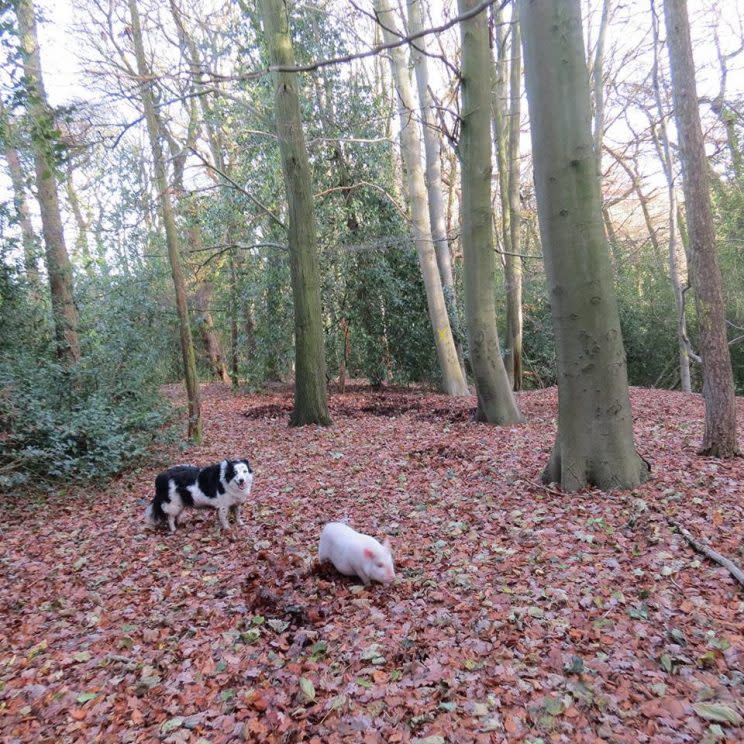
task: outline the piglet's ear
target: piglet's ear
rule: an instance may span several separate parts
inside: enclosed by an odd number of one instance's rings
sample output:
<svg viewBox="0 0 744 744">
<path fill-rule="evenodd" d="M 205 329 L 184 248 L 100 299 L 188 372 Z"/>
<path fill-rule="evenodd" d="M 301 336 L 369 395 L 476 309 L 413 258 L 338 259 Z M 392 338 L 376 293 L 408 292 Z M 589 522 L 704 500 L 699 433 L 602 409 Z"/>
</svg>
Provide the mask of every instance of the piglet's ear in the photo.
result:
<svg viewBox="0 0 744 744">
<path fill-rule="evenodd" d="M 376 557 L 375 554 L 374 550 L 370 548 L 365 548 L 363 552 L 366 559 L 372 560 Z"/>
<path fill-rule="evenodd" d="M 386 537 L 383 543 L 383 547 L 390 552 L 391 548 L 391 544 L 389 539 L 390 538 Z"/>
</svg>

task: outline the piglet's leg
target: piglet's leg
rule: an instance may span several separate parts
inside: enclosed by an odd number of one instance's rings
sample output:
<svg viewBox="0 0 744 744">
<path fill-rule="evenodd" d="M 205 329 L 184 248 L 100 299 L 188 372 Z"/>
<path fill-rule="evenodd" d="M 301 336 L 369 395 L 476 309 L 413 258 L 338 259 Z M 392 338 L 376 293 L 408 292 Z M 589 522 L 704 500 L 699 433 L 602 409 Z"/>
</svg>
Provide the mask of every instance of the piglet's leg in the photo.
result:
<svg viewBox="0 0 744 744">
<path fill-rule="evenodd" d="M 228 519 L 228 507 L 218 507 L 218 517 L 220 525 L 224 529 L 229 529 L 230 525 Z"/>
<path fill-rule="evenodd" d="M 369 586 L 371 582 L 369 577 L 365 572 L 363 569 L 358 569 L 357 574 L 362 581 L 365 586 Z"/>
</svg>

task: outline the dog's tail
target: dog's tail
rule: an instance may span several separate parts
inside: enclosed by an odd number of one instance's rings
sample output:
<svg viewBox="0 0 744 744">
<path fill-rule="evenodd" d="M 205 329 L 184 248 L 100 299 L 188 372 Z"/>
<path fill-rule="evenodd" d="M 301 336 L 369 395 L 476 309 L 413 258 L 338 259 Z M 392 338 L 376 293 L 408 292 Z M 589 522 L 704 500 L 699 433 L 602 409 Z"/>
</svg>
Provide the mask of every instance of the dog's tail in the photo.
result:
<svg viewBox="0 0 744 744">
<path fill-rule="evenodd" d="M 162 509 L 161 502 L 154 500 L 148 506 L 145 513 L 145 520 L 147 525 L 151 527 L 155 527 L 166 520 L 166 515 Z"/>
</svg>

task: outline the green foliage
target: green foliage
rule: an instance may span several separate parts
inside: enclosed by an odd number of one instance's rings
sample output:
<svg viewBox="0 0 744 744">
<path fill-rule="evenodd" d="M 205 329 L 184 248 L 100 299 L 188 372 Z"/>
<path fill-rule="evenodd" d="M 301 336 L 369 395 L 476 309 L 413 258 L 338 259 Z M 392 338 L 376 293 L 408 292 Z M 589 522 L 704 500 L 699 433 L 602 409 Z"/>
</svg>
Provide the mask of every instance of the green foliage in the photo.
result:
<svg viewBox="0 0 744 744">
<path fill-rule="evenodd" d="M 556 371 L 557 367 L 552 317 L 549 303 L 546 295 L 544 282 L 541 278 L 533 275 L 525 278 L 523 286 L 523 372 L 524 376 L 523 385 L 525 389 L 550 386 L 557 384 Z"/>
<path fill-rule="evenodd" d="M 721 184 L 713 192 L 717 221 L 717 244 L 722 275 L 727 319 L 729 323 L 728 332 L 729 341 L 733 342 L 730 348 L 734 377 L 737 394 L 744 394 L 744 259 L 744 183 L 732 179 L 729 183 Z"/>
<path fill-rule="evenodd" d="M 0 338 L 0 490 L 9 490 L 21 484 L 43 489 L 59 482 L 99 480 L 111 476 L 133 461 L 144 459 L 153 443 L 170 434 L 164 426 L 171 408 L 159 395 L 158 384 L 163 377 L 162 358 L 168 358 L 159 342 L 158 309 L 135 280 L 99 278 L 78 294 L 83 322 L 84 360 L 74 369 L 63 368 L 48 352 L 52 344 L 43 342 L 50 334 L 28 301 L 23 288 L 7 270 L 3 273 Z"/>
<path fill-rule="evenodd" d="M 663 271 L 655 270 L 652 265 L 626 264 L 616 278 L 616 286 L 621 328 L 626 352 L 629 384 L 649 387 L 654 385 L 675 387 L 679 385 L 678 350 L 674 299 L 669 277 Z"/>
</svg>

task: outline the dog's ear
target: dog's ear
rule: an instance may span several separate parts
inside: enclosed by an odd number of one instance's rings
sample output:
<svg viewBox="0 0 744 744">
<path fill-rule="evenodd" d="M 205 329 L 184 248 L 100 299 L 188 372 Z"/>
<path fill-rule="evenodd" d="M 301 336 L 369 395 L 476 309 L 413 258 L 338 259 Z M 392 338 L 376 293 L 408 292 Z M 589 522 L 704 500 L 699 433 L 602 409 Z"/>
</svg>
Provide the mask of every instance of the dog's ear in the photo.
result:
<svg viewBox="0 0 744 744">
<path fill-rule="evenodd" d="M 226 463 L 225 474 L 225 481 L 229 483 L 233 478 L 235 474 L 235 469 L 233 461 L 227 459 Z"/>
</svg>

